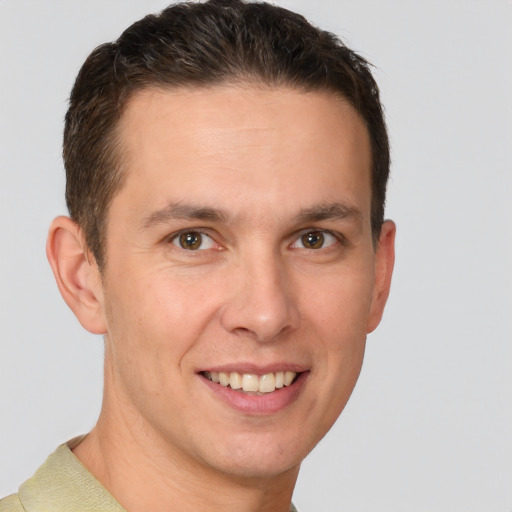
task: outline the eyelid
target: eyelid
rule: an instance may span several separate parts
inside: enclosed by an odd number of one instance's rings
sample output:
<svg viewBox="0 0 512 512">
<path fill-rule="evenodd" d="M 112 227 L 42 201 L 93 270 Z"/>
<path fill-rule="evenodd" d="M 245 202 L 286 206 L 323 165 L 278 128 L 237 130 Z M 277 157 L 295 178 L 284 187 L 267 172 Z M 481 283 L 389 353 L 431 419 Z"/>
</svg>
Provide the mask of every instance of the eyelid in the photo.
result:
<svg viewBox="0 0 512 512">
<path fill-rule="evenodd" d="M 329 235 L 333 237 L 336 241 L 338 243 L 342 245 L 346 245 L 346 239 L 344 235 L 339 232 L 321 228 L 309 227 L 311 228 L 305 228 L 294 234 L 294 239 L 290 245 L 290 247 L 295 248 L 294 245 L 299 242 L 304 235 L 310 233 L 321 233 L 325 235 Z M 314 252 L 328 249 L 338 244 L 332 243 L 326 246 L 316 249 L 309 249 L 305 247 L 298 248 Z"/>
<path fill-rule="evenodd" d="M 197 227 L 199 228 L 190 228 L 182 229 L 173 233 L 169 235 L 165 238 L 166 243 L 170 244 L 182 251 L 193 253 L 198 252 L 215 249 L 219 250 L 221 247 L 220 245 L 212 235 L 208 233 L 208 229 Z M 189 233 L 196 233 L 204 237 L 208 238 L 211 242 L 209 247 L 199 248 L 194 250 L 181 247 L 178 241 L 180 236 Z"/>
<path fill-rule="evenodd" d="M 183 251 L 190 252 L 198 252 L 210 249 L 222 250 L 222 246 L 212 234 L 210 229 L 201 227 L 193 227 L 191 228 L 187 228 L 176 231 L 165 237 L 164 242 L 170 244 Z M 175 242 L 181 235 L 187 233 L 197 233 L 205 237 L 209 238 L 212 242 L 213 247 L 209 247 L 204 249 L 189 250 L 185 249 Z M 300 241 L 301 237 L 308 233 L 312 233 L 316 232 L 332 236 L 340 245 L 347 245 L 347 239 L 342 233 L 328 229 L 315 227 L 309 227 L 296 232 L 291 236 L 292 242 L 288 245 L 293 248 L 296 243 Z M 328 249 L 336 245 L 336 243 L 332 243 L 317 250 Z M 308 249 L 303 247 L 299 249 L 302 249 L 310 251 L 316 251 L 313 249 Z"/>
</svg>

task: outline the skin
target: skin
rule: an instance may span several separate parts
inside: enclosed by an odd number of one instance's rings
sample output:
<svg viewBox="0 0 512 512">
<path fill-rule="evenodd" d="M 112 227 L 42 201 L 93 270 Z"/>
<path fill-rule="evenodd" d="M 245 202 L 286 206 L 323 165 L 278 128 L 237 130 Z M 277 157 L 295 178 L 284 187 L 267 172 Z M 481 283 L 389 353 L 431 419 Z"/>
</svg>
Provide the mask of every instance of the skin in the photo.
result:
<svg viewBox="0 0 512 512">
<path fill-rule="evenodd" d="M 112 202 L 108 222 L 105 270 L 101 276 L 76 224 L 64 217 L 56 218 L 49 232 L 48 253 L 61 293 L 85 328 L 105 336 L 105 374 L 104 403 L 97 426 L 76 449 L 74 453 L 129 511 L 167 510 L 169 502 L 178 510 L 287 511 L 301 461 L 330 428 L 346 404 L 360 372 L 367 334 L 378 326 L 389 291 L 394 255 L 394 223 L 385 221 L 377 247 L 373 245 L 370 223 L 370 146 L 366 126 L 352 107 L 334 94 L 259 87 L 225 85 L 207 89 L 138 92 L 131 100 L 119 126 L 127 180 Z M 288 365 L 304 374 L 297 392 L 275 411 L 267 405 L 260 410 L 241 410 L 215 392 L 200 372 L 212 369 L 278 368 Z M 181 248 L 178 234 L 191 233 L 203 238 L 197 250 Z M 307 232 L 324 239 L 316 249 L 305 244 Z"/>
</svg>

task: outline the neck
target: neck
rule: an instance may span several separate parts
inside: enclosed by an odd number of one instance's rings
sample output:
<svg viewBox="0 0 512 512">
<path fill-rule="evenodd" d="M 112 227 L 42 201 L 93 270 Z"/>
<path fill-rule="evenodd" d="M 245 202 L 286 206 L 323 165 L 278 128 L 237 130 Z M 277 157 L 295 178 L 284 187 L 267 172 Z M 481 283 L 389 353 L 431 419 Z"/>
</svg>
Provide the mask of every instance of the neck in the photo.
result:
<svg viewBox="0 0 512 512">
<path fill-rule="evenodd" d="M 97 425 L 85 439 L 73 450 L 75 455 L 128 512 L 167 512 L 172 504 L 172 508 L 184 512 L 216 510 L 244 512 L 288 512 L 294 487 L 298 474 L 299 467 L 294 467 L 282 474 L 263 477 L 258 477 L 220 472 L 163 439 L 145 420 L 125 403 L 108 390 L 106 385 L 103 407 Z"/>
</svg>

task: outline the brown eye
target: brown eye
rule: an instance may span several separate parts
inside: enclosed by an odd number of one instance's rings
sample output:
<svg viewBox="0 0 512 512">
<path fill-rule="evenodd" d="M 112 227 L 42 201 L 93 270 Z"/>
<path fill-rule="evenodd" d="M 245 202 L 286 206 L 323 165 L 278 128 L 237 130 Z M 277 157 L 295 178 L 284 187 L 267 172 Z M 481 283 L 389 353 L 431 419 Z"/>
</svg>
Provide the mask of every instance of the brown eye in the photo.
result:
<svg viewBox="0 0 512 512">
<path fill-rule="evenodd" d="M 339 243 L 342 238 L 341 234 L 337 235 L 325 230 L 312 230 L 310 231 L 303 231 L 302 233 L 291 246 L 292 248 L 297 249 L 317 250 L 326 249 Z"/>
<path fill-rule="evenodd" d="M 219 247 L 213 238 L 201 231 L 189 230 L 185 230 L 175 234 L 170 240 L 170 243 L 180 249 L 188 251 L 202 251 L 212 249 L 218 249 Z"/>
<path fill-rule="evenodd" d="M 324 233 L 319 231 L 315 231 L 313 232 L 309 232 L 302 235 L 301 240 L 304 247 L 308 249 L 319 249 L 323 247 L 325 239 Z"/>
<path fill-rule="evenodd" d="M 184 231 L 173 239 L 172 243 L 177 246 L 188 251 L 196 251 L 199 249 L 210 249 L 213 244 L 213 240 L 208 236 L 203 234 L 198 231 Z"/>
<path fill-rule="evenodd" d="M 200 247 L 202 240 L 201 234 L 196 232 L 190 232 L 186 233 L 182 233 L 179 237 L 180 246 L 185 249 L 194 250 Z"/>
</svg>

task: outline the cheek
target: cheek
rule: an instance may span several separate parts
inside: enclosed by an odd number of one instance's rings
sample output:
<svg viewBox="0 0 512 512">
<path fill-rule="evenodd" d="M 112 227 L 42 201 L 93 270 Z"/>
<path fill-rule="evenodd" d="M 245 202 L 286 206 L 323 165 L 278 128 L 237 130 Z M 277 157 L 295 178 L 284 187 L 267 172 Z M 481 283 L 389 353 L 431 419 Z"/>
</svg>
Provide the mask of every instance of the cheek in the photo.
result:
<svg viewBox="0 0 512 512">
<path fill-rule="evenodd" d="M 307 335 L 315 349 L 316 372 L 321 383 L 323 404 L 329 404 L 329 412 L 326 416 L 326 424 L 330 426 L 335 420 L 346 403 L 359 376 L 364 356 L 366 337 L 366 327 L 371 301 L 373 281 L 371 272 L 363 272 L 345 273 L 340 272 L 335 276 L 331 276 L 324 290 L 318 289 L 309 298 L 308 322 L 316 331 Z"/>
<path fill-rule="evenodd" d="M 182 376 L 187 373 L 183 367 L 183 362 L 194 345 L 200 330 L 197 320 L 201 317 L 195 309 L 200 301 L 194 300 L 186 287 L 176 286 L 176 282 L 162 277 L 158 279 L 136 279 L 110 290 L 106 298 L 108 309 L 108 323 L 109 333 L 106 339 L 106 360 L 110 367 L 110 386 L 116 390 L 117 395 L 133 405 L 147 417 L 153 417 L 157 421 L 159 411 L 168 411 L 170 401 L 177 407 L 184 406 L 179 400 L 186 395 L 183 391 L 184 382 Z"/>
<path fill-rule="evenodd" d="M 340 348 L 351 340 L 359 338 L 361 333 L 366 334 L 366 327 L 371 305 L 374 280 L 373 273 L 370 265 L 360 269 L 353 270 L 341 268 L 336 272 L 323 278 L 314 288 L 306 285 L 301 293 L 303 303 L 302 307 L 318 327 L 325 330 L 327 339 L 339 340 Z"/>
<path fill-rule="evenodd" d="M 136 367 L 150 375 L 154 381 L 160 374 L 154 369 L 161 367 L 169 369 L 180 365 L 181 361 L 195 344 L 201 333 L 207 326 L 216 310 L 215 301 L 215 294 L 208 294 L 204 287 L 204 282 L 178 278 L 164 273 L 154 274 L 138 279 L 133 278 L 128 282 L 122 282 L 119 286 L 110 289 L 106 299 L 109 337 L 116 354 L 121 363 Z"/>
</svg>

